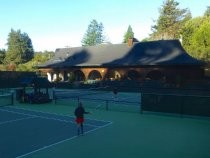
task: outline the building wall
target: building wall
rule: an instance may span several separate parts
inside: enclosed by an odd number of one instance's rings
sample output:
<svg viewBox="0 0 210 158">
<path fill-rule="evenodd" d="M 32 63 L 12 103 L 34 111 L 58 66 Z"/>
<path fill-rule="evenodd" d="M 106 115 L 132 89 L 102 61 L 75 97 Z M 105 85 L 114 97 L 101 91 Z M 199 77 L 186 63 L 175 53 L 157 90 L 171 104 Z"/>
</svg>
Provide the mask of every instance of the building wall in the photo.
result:
<svg viewBox="0 0 210 158">
<path fill-rule="evenodd" d="M 185 66 L 175 67 L 165 67 L 152 66 L 148 67 L 141 67 L 133 68 L 129 67 L 119 68 L 112 67 L 114 68 L 107 68 L 103 67 L 97 68 L 72 68 L 66 69 L 68 68 L 62 69 L 40 69 L 41 73 L 47 74 L 49 82 L 50 81 L 67 81 L 73 76 L 76 81 L 100 80 L 136 80 L 140 81 L 151 80 L 162 80 L 166 82 L 181 82 L 189 80 L 195 80 L 200 79 L 205 76 L 204 75 L 204 71 L 202 68 L 198 67 L 189 67 Z"/>
</svg>

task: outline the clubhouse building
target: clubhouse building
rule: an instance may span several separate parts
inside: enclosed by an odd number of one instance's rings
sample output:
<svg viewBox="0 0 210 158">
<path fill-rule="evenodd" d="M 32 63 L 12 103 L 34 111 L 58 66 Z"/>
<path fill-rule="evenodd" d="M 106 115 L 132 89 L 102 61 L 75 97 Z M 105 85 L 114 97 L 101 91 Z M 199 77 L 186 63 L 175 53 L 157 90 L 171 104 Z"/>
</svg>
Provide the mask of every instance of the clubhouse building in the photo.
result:
<svg viewBox="0 0 210 158">
<path fill-rule="evenodd" d="M 104 44 L 93 46 L 79 47 L 56 49 L 55 56 L 44 64 L 39 66 L 39 70 L 47 75 L 49 81 L 69 81 L 69 80 L 81 82 L 95 81 L 116 80 L 122 81 L 127 80 L 143 81 L 148 80 L 161 80 L 167 82 L 176 82 L 179 80 L 200 80 L 204 75 L 204 63 L 190 56 L 183 48 L 181 44 L 178 40 L 164 40 L 144 42 L 135 42 L 131 39 L 129 39 L 128 43 L 120 44 Z"/>
</svg>

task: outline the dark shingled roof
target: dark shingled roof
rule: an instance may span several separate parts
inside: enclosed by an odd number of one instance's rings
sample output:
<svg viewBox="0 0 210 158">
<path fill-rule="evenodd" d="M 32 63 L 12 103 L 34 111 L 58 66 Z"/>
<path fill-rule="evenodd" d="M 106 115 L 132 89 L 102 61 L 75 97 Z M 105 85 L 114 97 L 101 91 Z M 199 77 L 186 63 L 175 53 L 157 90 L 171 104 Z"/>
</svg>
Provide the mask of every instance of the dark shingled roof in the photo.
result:
<svg viewBox="0 0 210 158">
<path fill-rule="evenodd" d="M 70 48 L 57 49 L 54 58 L 50 60 L 43 65 L 40 65 L 40 68 L 49 67 L 55 68 L 58 67 L 88 67 L 102 66 L 106 67 L 117 66 L 144 66 L 161 65 L 174 66 L 179 65 L 183 65 L 202 66 L 204 63 L 190 56 L 183 48 L 178 40 L 159 40 L 161 41 L 138 42 L 134 43 L 130 48 L 127 44 L 103 44 L 95 46 L 80 47 Z"/>
</svg>

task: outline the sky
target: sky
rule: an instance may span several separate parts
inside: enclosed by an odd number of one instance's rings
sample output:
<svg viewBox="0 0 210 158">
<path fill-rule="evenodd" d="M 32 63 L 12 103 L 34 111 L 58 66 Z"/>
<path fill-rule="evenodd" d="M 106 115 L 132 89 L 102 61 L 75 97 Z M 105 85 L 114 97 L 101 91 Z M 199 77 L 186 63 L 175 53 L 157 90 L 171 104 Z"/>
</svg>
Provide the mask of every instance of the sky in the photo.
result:
<svg viewBox="0 0 210 158">
<path fill-rule="evenodd" d="M 58 48 L 73 47 L 81 46 L 81 41 L 87 30 L 88 26 L 93 19 L 97 20 L 97 22 L 102 23 L 104 27 L 104 34 L 109 42 L 114 43 L 112 44 L 122 43 L 124 34 L 125 34 L 129 25 L 131 25 L 134 33 L 134 37 L 141 40 L 149 36 L 151 32 L 151 26 L 154 25 L 159 16 L 159 10 L 163 4 L 163 0 L 0 0 L 0 49 L 7 49 L 7 44 L 8 35 L 12 29 L 16 30 L 20 29 L 22 33 L 26 32 L 31 39 L 35 51 L 54 51 Z M 207 8 L 210 4 L 210 0 L 176 0 L 179 4 L 180 9 L 188 8 L 191 12 L 193 17 L 202 16 Z"/>
</svg>

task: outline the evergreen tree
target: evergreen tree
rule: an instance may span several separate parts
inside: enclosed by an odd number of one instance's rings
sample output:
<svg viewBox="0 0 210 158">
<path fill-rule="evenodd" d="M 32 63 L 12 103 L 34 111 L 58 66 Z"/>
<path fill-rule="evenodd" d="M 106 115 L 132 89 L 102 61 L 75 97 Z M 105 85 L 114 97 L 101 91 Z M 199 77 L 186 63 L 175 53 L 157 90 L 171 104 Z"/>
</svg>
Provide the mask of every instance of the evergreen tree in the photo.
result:
<svg viewBox="0 0 210 158">
<path fill-rule="evenodd" d="M 0 49 L 0 64 L 4 64 L 3 63 L 4 60 L 6 55 L 6 51 L 4 49 Z"/>
<path fill-rule="evenodd" d="M 8 49 L 6 53 L 5 62 L 7 64 L 12 63 L 17 65 L 23 63 L 24 63 L 32 59 L 34 55 L 34 52 L 31 39 L 29 37 L 26 33 L 21 33 L 21 31 L 20 30 L 14 31 L 16 30 L 11 29 L 11 31 L 8 36 L 8 40 L 7 45 L 8 45 Z"/>
<path fill-rule="evenodd" d="M 152 34 L 152 38 L 155 39 L 174 39 L 179 38 L 180 32 L 181 29 L 183 25 L 187 20 L 191 19 L 191 14 L 189 10 L 187 9 L 179 9 L 178 7 L 179 3 L 174 0 L 165 0 L 162 6 L 159 11 L 160 15 L 157 21 L 156 25 L 152 26 L 153 33 Z"/>
<path fill-rule="evenodd" d="M 85 46 L 91 46 L 103 43 L 105 39 L 104 35 L 103 34 L 103 30 L 104 28 L 102 23 L 98 23 L 95 19 L 93 20 L 92 20 L 88 26 L 88 28 L 82 40 L 82 45 Z"/>
<path fill-rule="evenodd" d="M 123 43 L 127 43 L 129 38 L 134 38 L 134 33 L 130 25 L 129 24 L 127 31 L 124 35 Z"/>
<path fill-rule="evenodd" d="M 208 6 L 204 14 L 204 16 L 210 16 L 210 6 Z"/>
<path fill-rule="evenodd" d="M 33 60 L 34 55 L 34 51 L 31 39 L 30 38 L 27 33 L 23 33 L 22 36 L 22 49 L 24 53 L 23 54 L 23 62 L 27 62 L 31 60 L 32 58 Z"/>
</svg>

